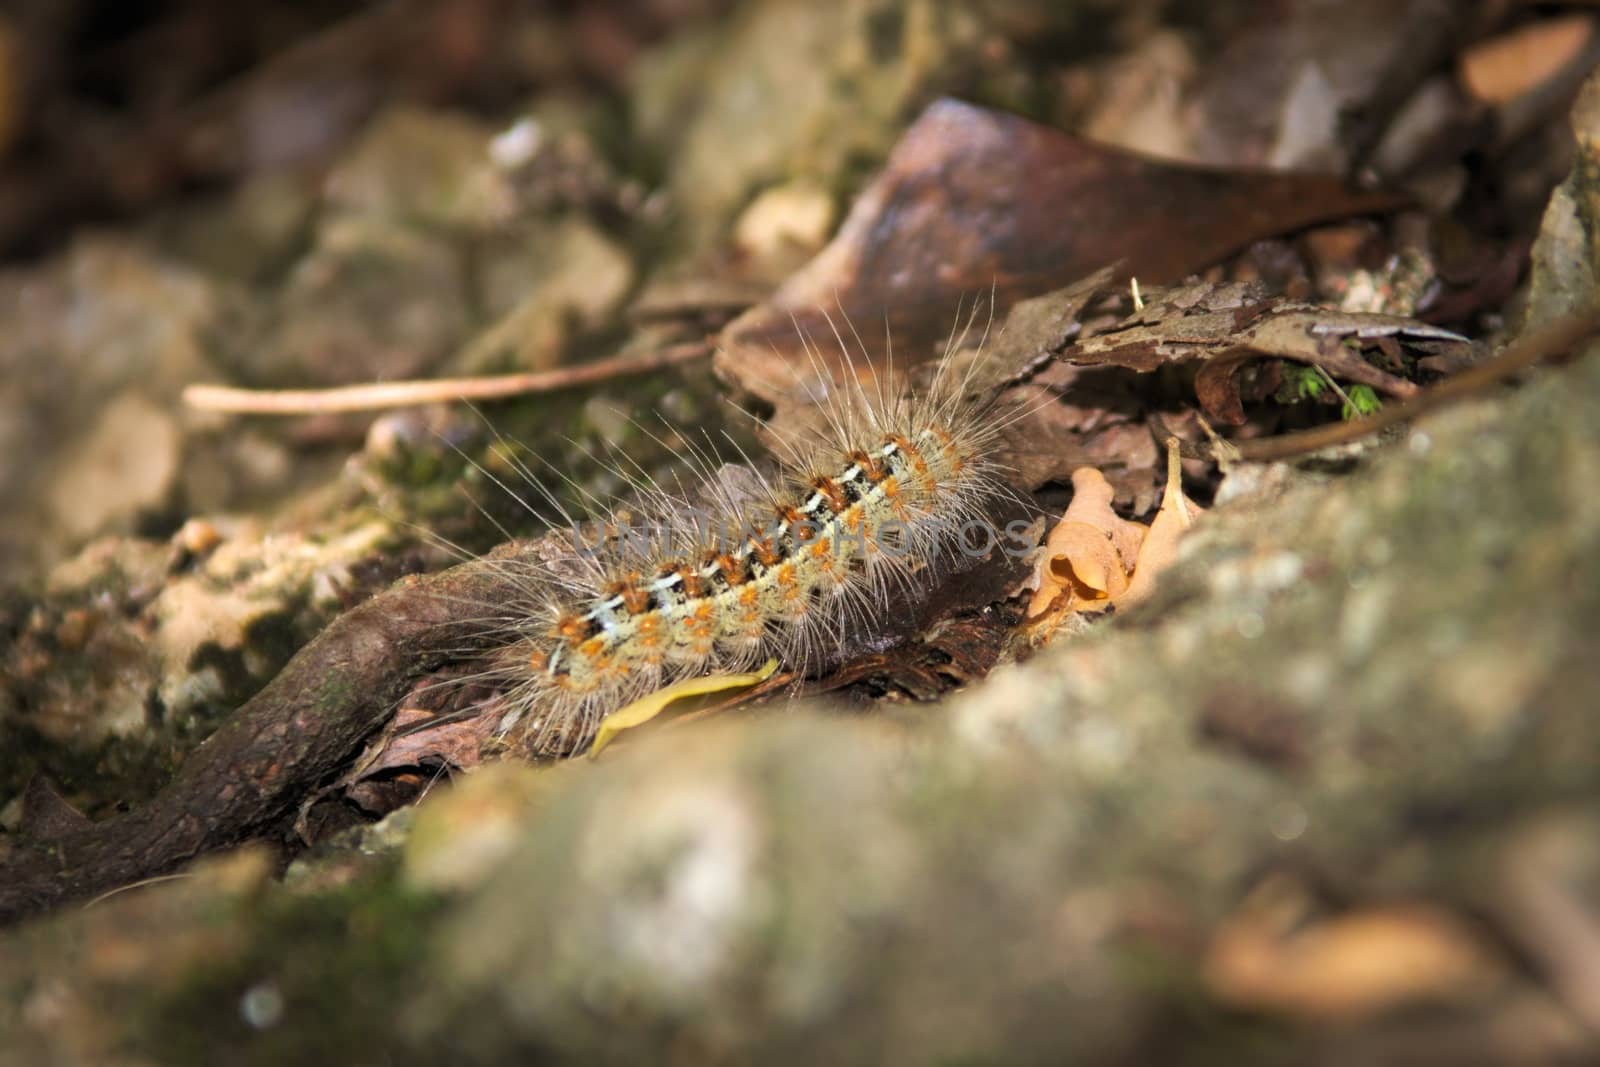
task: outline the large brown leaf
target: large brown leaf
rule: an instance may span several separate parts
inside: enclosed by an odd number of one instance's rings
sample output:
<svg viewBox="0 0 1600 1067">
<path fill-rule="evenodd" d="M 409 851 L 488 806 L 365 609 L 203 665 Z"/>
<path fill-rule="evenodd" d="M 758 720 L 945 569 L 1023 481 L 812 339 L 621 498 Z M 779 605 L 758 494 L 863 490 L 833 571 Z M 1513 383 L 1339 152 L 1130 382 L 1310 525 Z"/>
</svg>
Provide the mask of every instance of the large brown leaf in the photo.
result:
<svg viewBox="0 0 1600 1067">
<path fill-rule="evenodd" d="M 1121 275 L 1156 283 L 1175 281 L 1258 239 L 1337 217 L 1387 210 L 1402 202 L 1394 193 L 1352 190 L 1332 177 L 1207 169 L 1161 163 L 1078 138 L 1016 116 L 945 99 L 931 105 L 897 143 L 882 173 L 864 190 L 833 242 L 766 300 L 724 330 L 719 365 L 739 386 L 780 405 L 794 387 L 838 361 L 835 324 L 855 357 L 878 358 L 889 346 L 917 361 L 941 348 L 963 306 L 992 293 L 997 317 L 1018 300 L 1061 287 L 1112 263 Z"/>
</svg>

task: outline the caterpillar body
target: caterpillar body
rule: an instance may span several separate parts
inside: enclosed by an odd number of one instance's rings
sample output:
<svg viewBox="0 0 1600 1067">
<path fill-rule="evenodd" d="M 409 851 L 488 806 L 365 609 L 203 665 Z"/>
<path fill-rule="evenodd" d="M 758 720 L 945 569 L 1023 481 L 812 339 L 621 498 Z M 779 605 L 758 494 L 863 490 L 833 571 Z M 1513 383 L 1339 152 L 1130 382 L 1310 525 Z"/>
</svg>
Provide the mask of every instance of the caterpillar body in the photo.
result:
<svg viewBox="0 0 1600 1067">
<path fill-rule="evenodd" d="M 774 657 L 784 668 L 802 672 L 821 663 L 848 637 L 925 589 L 961 549 L 962 531 L 972 522 L 986 522 L 1010 492 L 995 454 L 1004 422 L 995 418 L 992 403 L 968 398 L 948 355 L 920 396 L 879 383 L 871 392 L 856 380 L 837 390 L 823 411 L 823 425 L 806 444 L 785 446 L 776 475 L 740 484 L 700 455 L 698 484 L 686 491 L 636 484 L 642 500 L 621 521 L 614 511 L 590 526 L 607 534 L 525 584 L 529 601 L 499 616 L 509 636 L 487 670 L 510 704 L 502 726 L 517 747 L 533 755 L 569 754 L 587 747 L 604 715 L 647 693 L 692 675 L 745 670 Z"/>
</svg>

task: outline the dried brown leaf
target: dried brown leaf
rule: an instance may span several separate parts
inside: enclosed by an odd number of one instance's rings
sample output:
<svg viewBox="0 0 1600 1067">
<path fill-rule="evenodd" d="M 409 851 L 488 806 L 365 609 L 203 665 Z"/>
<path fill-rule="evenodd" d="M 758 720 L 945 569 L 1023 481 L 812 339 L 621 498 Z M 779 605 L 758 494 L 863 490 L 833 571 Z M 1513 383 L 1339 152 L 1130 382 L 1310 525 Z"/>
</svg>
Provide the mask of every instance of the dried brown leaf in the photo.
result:
<svg viewBox="0 0 1600 1067">
<path fill-rule="evenodd" d="M 1181 470 L 1178 450 L 1175 441 L 1168 445 L 1168 476 L 1161 506 L 1142 542 L 1130 583 L 1117 603 L 1119 607 L 1131 606 L 1148 598 L 1153 591 L 1159 575 L 1176 560 L 1180 538 L 1193 523 L 1201 510 L 1184 496 L 1181 486 Z"/>
<path fill-rule="evenodd" d="M 1177 448 L 1168 449 L 1168 479 L 1162 505 L 1150 526 L 1124 519 L 1112 509 L 1113 487 L 1098 470 L 1083 467 L 1073 474 L 1074 497 L 1037 557 L 1027 618 L 1036 636 L 1047 637 L 1071 614 L 1126 607 L 1149 597 L 1159 573 L 1176 558 L 1178 541 L 1201 510 L 1181 492 L 1181 471 Z"/>
<path fill-rule="evenodd" d="M 1195 381 L 1196 397 L 1209 418 L 1225 424 L 1240 425 L 1246 420 L 1235 372 L 1245 361 L 1273 356 L 1319 366 L 1337 378 L 1367 385 L 1392 397 L 1407 398 L 1415 395 L 1419 387 L 1363 358 L 1362 349 L 1372 349 L 1389 364 L 1399 366 L 1402 346 L 1438 353 L 1469 350 L 1465 338 L 1419 321 L 1388 315 L 1350 312 L 1267 299 L 1261 289 L 1247 284 L 1212 285 L 1196 283 L 1175 289 L 1150 293 L 1144 306 L 1114 325 L 1061 350 L 1060 360 L 1078 366 L 1115 366 L 1146 373 L 1168 364 L 1199 363 Z"/>
<path fill-rule="evenodd" d="M 1382 191 L 1354 191 L 1330 177 L 1206 169 L 1155 162 L 1010 115 L 944 99 L 931 105 L 900 139 L 879 176 L 863 191 L 834 240 L 765 302 L 731 324 L 722 334 L 718 368 L 747 391 L 779 406 L 814 378 L 817 360 L 827 372 L 843 362 L 835 325 L 854 359 L 879 360 L 892 340 L 898 363 L 915 362 L 942 351 L 957 309 L 992 293 L 998 314 L 1020 300 L 1073 283 L 1109 264 L 1147 281 L 1173 282 L 1262 237 L 1297 229 L 1313 222 L 1394 208 L 1403 198 Z M 1051 329 L 1071 330 L 1070 316 L 1060 316 Z M 861 327 L 858 339 L 845 323 Z"/>
</svg>

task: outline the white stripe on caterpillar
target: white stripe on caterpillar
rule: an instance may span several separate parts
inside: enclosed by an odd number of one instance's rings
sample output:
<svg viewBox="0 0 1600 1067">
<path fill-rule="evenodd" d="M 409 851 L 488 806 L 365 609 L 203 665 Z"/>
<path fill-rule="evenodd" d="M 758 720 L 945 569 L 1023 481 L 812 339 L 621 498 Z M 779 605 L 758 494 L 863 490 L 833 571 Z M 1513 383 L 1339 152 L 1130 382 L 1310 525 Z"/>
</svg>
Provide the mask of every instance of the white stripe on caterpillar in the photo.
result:
<svg viewBox="0 0 1600 1067">
<path fill-rule="evenodd" d="M 985 402 L 967 400 L 946 359 L 925 395 L 870 398 L 858 382 L 840 392 L 827 412 L 827 430 L 808 448 L 791 448 L 775 477 L 749 495 L 729 492 L 701 458 L 702 484 L 686 494 L 643 485 L 646 528 L 606 515 L 597 526 L 609 535 L 527 586 L 551 590 L 536 603 L 514 606 L 508 644 L 494 656 L 487 674 L 504 689 L 511 709 L 502 725 L 515 747 L 533 755 L 571 754 L 587 747 L 604 715 L 659 687 L 702 673 L 744 671 L 773 656 L 787 669 L 815 667 L 851 633 L 891 608 L 896 590 L 913 598 L 960 549 L 963 527 L 987 518 L 1009 490 L 993 457 L 1003 425 Z"/>
</svg>

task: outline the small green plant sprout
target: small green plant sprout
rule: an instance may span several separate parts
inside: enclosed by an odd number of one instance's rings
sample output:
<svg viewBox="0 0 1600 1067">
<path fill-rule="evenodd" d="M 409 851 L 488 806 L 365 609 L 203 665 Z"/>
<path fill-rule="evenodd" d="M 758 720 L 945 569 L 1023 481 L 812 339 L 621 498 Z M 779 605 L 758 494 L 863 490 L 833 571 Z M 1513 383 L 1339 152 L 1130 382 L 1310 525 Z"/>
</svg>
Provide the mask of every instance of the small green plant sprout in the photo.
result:
<svg viewBox="0 0 1600 1067">
<path fill-rule="evenodd" d="M 1276 396 L 1280 403 L 1294 403 L 1306 400 L 1316 401 L 1323 393 L 1326 386 L 1315 366 L 1306 366 L 1285 362 L 1283 369 L 1283 383 Z"/>
<path fill-rule="evenodd" d="M 1313 366 L 1295 368 L 1296 386 L 1297 393 L 1301 398 L 1315 400 L 1321 396 L 1325 388 L 1325 384 L 1318 368 Z"/>
<path fill-rule="evenodd" d="M 1372 387 L 1367 385 L 1353 385 L 1347 390 L 1342 409 L 1343 419 L 1347 421 L 1373 414 L 1382 407 L 1382 402 Z"/>
</svg>

